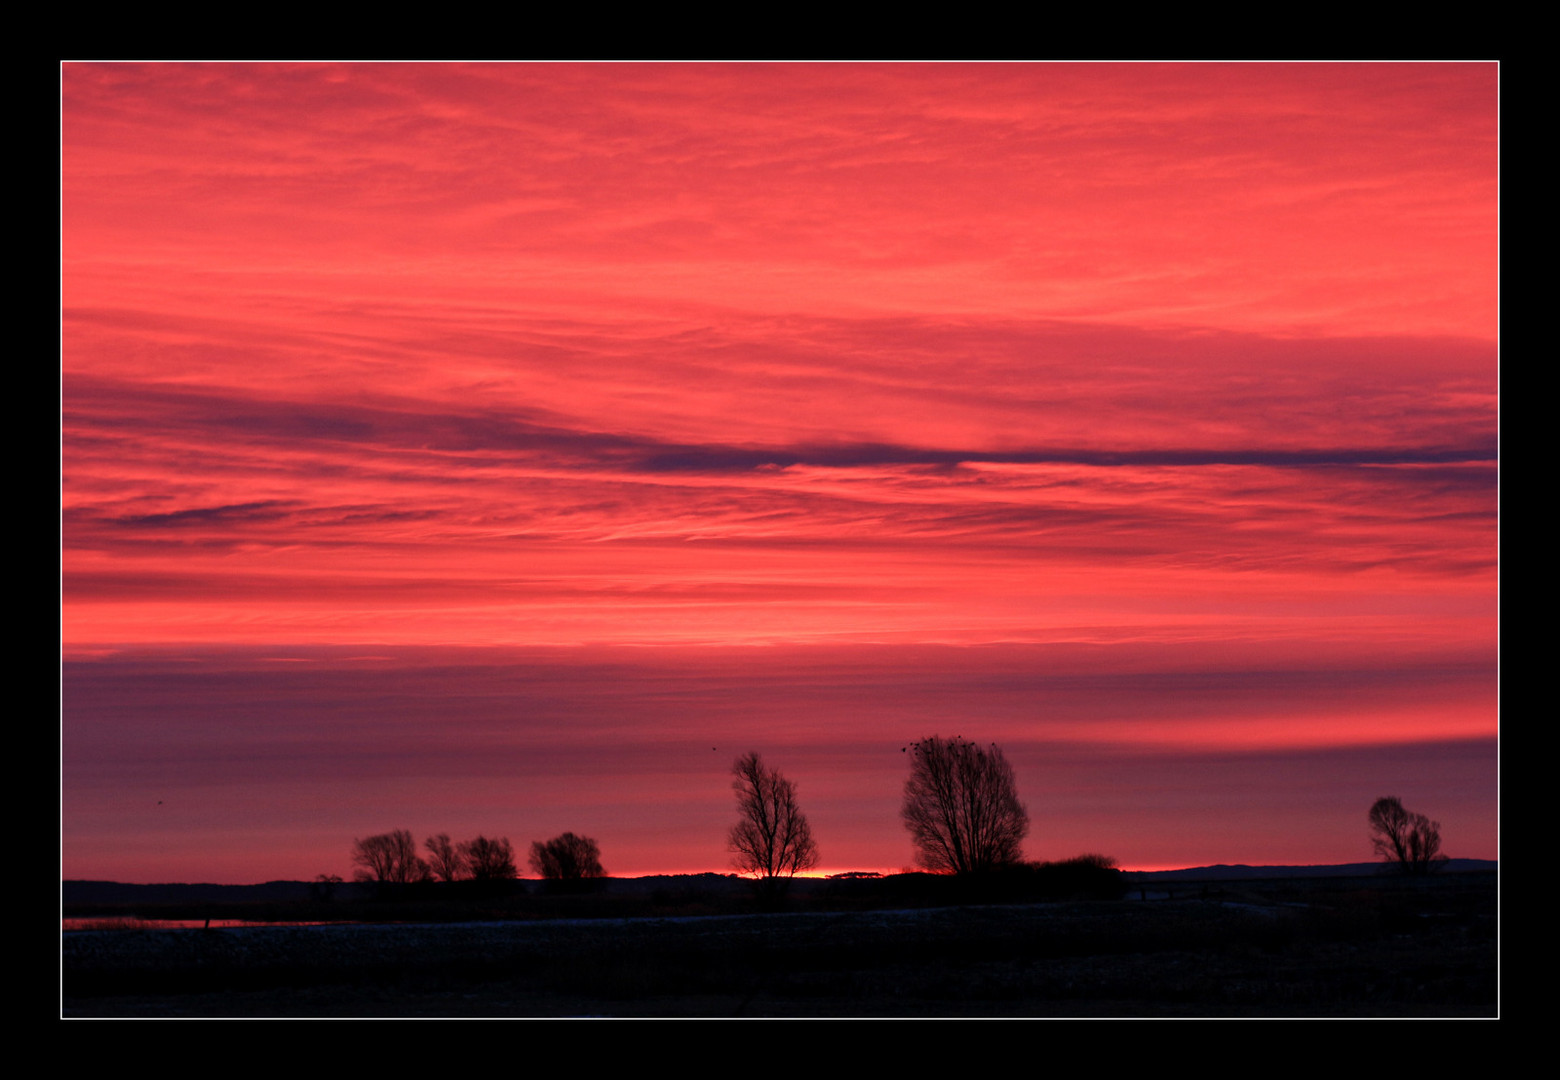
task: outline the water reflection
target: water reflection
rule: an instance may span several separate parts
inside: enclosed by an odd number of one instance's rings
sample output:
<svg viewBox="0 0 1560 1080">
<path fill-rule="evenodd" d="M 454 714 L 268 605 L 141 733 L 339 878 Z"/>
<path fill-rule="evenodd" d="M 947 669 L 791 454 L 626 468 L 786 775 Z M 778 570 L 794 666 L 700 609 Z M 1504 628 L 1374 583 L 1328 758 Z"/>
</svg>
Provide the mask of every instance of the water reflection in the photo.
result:
<svg viewBox="0 0 1560 1080">
<path fill-rule="evenodd" d="M 118 917 L 72 917 L 62 918 L 62 931 L 150 930 L 197 928 L 230 928 L 241 927 L 326 925 L 326 920 L 257 921 L 233 919 L 145 919 L 133 916 Z"/>
</svg>

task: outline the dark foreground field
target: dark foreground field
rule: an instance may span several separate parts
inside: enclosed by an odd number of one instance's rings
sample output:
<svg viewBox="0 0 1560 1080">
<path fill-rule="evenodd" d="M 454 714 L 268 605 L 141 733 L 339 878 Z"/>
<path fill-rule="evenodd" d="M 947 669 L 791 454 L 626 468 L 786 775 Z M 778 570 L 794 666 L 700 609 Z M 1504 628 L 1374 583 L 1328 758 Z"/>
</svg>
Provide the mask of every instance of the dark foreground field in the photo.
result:
<svg viewBox="0 0 1560 1080">
<path fill-rule="evenodd" d="M 1496 875 L 1461 874 L 1421 879 L 1199 882 L 1166 898 L 864 909 L 863 897 L 793 897 L 790 911 L 623 918 L 559 919 L 575 901 L 553 897 L 522 921 L 382 923 L 284 927 L 70 932 L 63 940 L 63 1015 L 70 1017 L 923 1017 L 1259 1017 L 1263 1016 L 1490 1017 L 1497 1015 Z M 605 900 L 583 897 L 581 909 L 602 913 Z M 714 906 L 743 908 L 729 897 Z"/>
</svg>

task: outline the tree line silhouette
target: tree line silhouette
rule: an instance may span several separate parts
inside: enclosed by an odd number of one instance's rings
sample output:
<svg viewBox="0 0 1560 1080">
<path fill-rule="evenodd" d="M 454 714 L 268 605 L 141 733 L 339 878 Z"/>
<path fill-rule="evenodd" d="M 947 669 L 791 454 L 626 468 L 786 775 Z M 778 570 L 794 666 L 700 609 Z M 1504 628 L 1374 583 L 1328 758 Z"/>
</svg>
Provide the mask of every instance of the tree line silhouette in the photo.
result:
<svg viewBox="0 0 1560 1080">
<path fill-rule="evenodd" d="M 446 832 L 426 838 L 427 859 L 419 854 L 411 831 L 402 829 L 354 840 L 352 855 L 356 881 L 387 887 L 417 884 L 434 881 L 451 882 L 470 881 L 487 884 L 515 879 L 519 876 L 510 839 L 479 836 L 456 844 Z M 573 881 L 605 877 L 596 840 L 567 832 L 550 840 L 533 842 L 529 860 L 532 871 L 544 880 Z"/>
<path fill-rule="evenodd" d="M 1013 769 L 996 743 L 984 747 L 959 737 L 930 736 L 901 748 L 909 756 L 910 774 L 904 787 L 900 816 L 911 837 L 917 865 L 930 872 L 958 876 L 985 875 L 1024 866 L 1020 844 L 1030 829 L 1026 806 L 1018 799 Z M 731 770 L 739 818 L 726 837 L 734 868 L 758 881 L 766 893 L 777 893 L 794 875 L 818 866 L 819 855 L 806 814 L 800 810 L 796 784 L 751 752 L 736 759 Z M 398 830 L 355 840 L 352 855 L 356 880 L 390 888 L 433 881 L 495 883 L 519 877 L 509 839 L 478 836 L 455 844 L 446 832 L 425 839 L 426 858 L 420 854 L 410 830 Z M 1367 815 L 1373 849 L 1390 865 L 1408 874 L 1427 874 L 1443 864 L 1439 823 L 1404 808 L 1399 798 L 1386 795 L 1375 802 Z M 596 840 L 567 832 L 549 840 L 533 842 L 528 862 L 532 871 L 546 882 L 579 882 L 606 877 Z M 1115 868 L 1114 859 L 1088 854 L 1060 864 L 1033 864 L 1081 873 Z"/>
</svg>

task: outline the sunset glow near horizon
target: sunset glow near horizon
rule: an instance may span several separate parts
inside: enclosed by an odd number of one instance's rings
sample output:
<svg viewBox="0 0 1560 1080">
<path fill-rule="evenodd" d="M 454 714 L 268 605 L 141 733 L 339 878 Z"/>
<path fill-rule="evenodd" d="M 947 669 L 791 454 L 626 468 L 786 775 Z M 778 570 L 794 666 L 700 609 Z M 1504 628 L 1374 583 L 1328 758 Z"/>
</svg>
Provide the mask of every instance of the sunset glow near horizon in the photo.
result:
<svg viewBox="0 0 1560 1080">
<path fill-rule="evenodd" d="M 898 815 L 908 742 L 935 733 L 1002 745 L 1030 813 L 1029 858 L 1104 852 L 1129 867 L 1368 861 L 1365 811 L 1385 793 L 1440 821 L 1448 855 L 1497 857 L 1497 64 L 1371 64 L 66 64 L 62 66 L 63 510 L 62 872 L 66 878 L 233 883 L 350 873 L 352 838 L 391 830 L 510 837 L 518 850 L 566 830 L 595 837 L 612 874 L 729 870 L 730 763 L 750 749 L 795 781 L 827 871 L 908 867 L 913 854 Z"/>
</svg>

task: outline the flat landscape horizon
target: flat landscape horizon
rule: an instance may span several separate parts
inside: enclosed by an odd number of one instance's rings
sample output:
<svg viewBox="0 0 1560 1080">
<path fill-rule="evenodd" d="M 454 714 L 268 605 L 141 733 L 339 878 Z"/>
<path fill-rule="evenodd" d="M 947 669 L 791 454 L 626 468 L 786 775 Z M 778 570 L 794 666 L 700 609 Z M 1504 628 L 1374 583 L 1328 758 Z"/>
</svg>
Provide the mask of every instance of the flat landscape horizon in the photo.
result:
<svg viewBox="0 0 1560 1080">
<path fill-rule="evenodd" d="M 605 882 L 590 889 L 435 895 L 426 891 L 353 899 L 240 901 L 166 897 L 135 908 L 162 916 L 129 918 L 111 903 L 77 905 L 96 914 L 69 921 L 62 939 L 64 1017 L 937 1017 L 1494 1017 L 1499 1015 L 1497 873 L 1449 870 L 1435 875 L 1139 877 L 965 879 L 921 874 L 884 879 L 804 880 L 779 897 L 726 877 Z"/>
<path fill-rule="evenodd" d="M 1197 866 L 1138 867 L 1120 866 L 1122 874 L 1138 876 L 1159 876 L 1220 870 L 1254 872 L 1264 876 L 1275 871 L 1297 872 L 1301 877 L 1316 872 L 1345 872 L 1358 875 L 1374 874 L 1389 875 L 1394 872 L 1392 866 L 1377 860 L 1339 864 L 1272 864 L 1216 863 Z M 83 878 L 63 878 L 62 887 L 85 884 L 99 884 L 155 887 L 166 885 L 209 885 L 235 889 L 278 884 L 310 885 L 316 880 L 311 877 L 290 877 L 253 881 L 221 882 L 198 876 L 184 881 L 150 881 L 144 882 Z M 634 881 L 651 879 L 714 876 L 751 881 L 751 877 L 727 867 L 723 869 L 680 869 L 604 875 L 603 881 Z M 922 872 L 909 867 L 887 869 L 853 867 L 848 869 L 821 868 L 797 874 L 790 880 L 820 882 L 842 875 L 873 874 L 884 876 Z M 1445 873 L 1498 870 L 1498 860 L 1454 857 L 1449 858 Z M 514 881 L 539 885 L 545 883 L 543 878 L 521 874 Z M 344 879 L 342 885 L 372 885 Z"/>
</svg>

